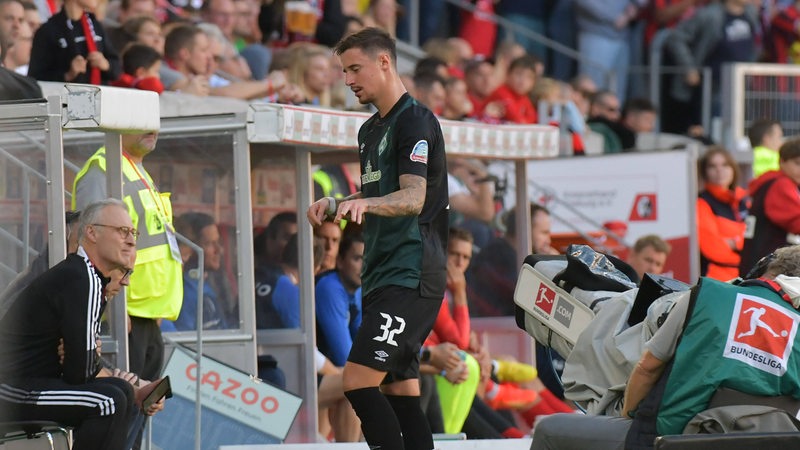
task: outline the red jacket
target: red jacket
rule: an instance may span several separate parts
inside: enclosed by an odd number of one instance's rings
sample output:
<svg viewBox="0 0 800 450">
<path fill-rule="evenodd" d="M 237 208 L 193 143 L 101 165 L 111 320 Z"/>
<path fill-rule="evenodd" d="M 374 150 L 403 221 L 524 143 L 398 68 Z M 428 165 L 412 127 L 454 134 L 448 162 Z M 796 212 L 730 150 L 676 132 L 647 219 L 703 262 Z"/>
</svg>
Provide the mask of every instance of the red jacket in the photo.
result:
<svg viewBox="0 0 800 450">
<path fill-rule="evenodd" d="M 453 311 L 451 316 L 450 307 L 450 303 L 446 297 L 442 302 L 441 306 L 432 330 L 426 340 L 424 345 L 429 346 L 436 345 L 445 342 L 449 342 L 454 344 L 462 350 L 466 350 L 469 346 L 470 332 L 470 319 L 467 305 L 457 305 L 453 306 Z"/>
<path fill-rule="evenodd" d="M 749 185 L 749 191 L 751 196 L 764 184 L 770 180 L 775 179 L 775 183 L 769 188 L 769 194 L 765 196 L 764 202 L 765 212 L 768 219 L 789 233 L 800 234 L 800 194 L 798 190 L 798 185 L 787 176 L 779 171 L 770 171 L 751 181 Z"/>
<path fill-rule="evenodd" d="M 507 85 L 502 85 L 493 92 L 484 102 L 484 106 L 489 103 L 497 101 L 502 102 L 505 108 L 505 114 L 500 120 L 520 124 L 534 124 L 538 123 L 538 114 L 528 95 L 520 95 L 511 90 Z"/>
<path fill-rule="evenodd" d="M 698 235 L 701 257 L 701 275 L 724 281 L 731 280 L 739 275 L 740 253 L 743 243 L 745 227 L 744 219 L 749 205 L 746 198 L 747 194 L 744 189 L 737 187 L 733 190 L 714 184 L 706 184 L 704 189 L 700 194 L 696 203 Z M 730 242 L 734 242 L 735 248 L 731 247 Z"/>
</svg>

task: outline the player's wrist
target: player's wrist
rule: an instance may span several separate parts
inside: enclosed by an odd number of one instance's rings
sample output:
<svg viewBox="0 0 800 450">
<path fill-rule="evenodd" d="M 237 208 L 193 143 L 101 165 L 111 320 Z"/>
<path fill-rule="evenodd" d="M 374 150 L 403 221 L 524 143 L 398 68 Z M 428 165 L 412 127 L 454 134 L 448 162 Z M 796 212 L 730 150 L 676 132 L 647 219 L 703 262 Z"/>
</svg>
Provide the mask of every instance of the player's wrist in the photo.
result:
<svg viewBox="0 0 800 450">
<path fill-rule="evenodd" d="M 327 200 L 328 206 L 327 204 L 326 214 L 331 215 L 335 215 L 336 213 L 337 207 L 336 200 L 334 197 L 330 196 L 324 198 Z"/>
</svg>

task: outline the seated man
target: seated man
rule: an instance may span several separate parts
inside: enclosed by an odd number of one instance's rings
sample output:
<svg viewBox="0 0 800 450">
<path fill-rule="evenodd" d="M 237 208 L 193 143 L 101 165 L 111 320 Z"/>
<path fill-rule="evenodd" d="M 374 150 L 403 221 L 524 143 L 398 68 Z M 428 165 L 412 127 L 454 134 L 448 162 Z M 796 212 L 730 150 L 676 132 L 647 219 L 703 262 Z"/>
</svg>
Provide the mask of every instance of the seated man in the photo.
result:
<svg viewBox="0 0 800 450">
<path fill-rule="evenodd" d="M 353 339 L 361 322 L 361 273 L 364 249 L 363 237 L 356 233 L 349 233 L 342 239 L 336 259 L 336 269 L 319 275 L 315 292 L 318 346 L 321 352 L 337 367 L 343 367 L 352 346 Z"/>
<path fill-rule="evenodd" d="M 123 450 L 129 428 L 138 408 L 134 403 L 134 390 L 127 380 L 113 377 L 98 378 L 101 366 L 96 340 L 106 302 L 103 291 L 108 281 L 106 274 L 131 266 L 137 234 L 125 205 L 119 200 L 108 199 L 89 205 L 81 215 L 79 229 L 79 247 L 76 254 L 70 254 L 66 259 L 37 278 L 20 294 L 21 301 L 14 303 L 0 323 L 0 411 L 4 412 L 3 420 L 38 420 L 55 421 L 75 428 L 73 450 Z M 63 339 L 63 364 L 59 360 L 58 347 Z"/>
<path fill-rule="evenodd" d="M 667 319 L 648 343 L 626 386 L 622 417 L 598 416 L 556 415 L 540 420 L 535 430 L 532 449 L 617 449 L 626 444 L 641 448 L 651 448 L 657 435 L 681 434 L 694 415 L 708 408 L 709 402 L 721 386 L 757 397 L 771 398 L 784 396 L 800 400 L 800 377 L 796 360 L 800 358 L 797 329 L 800 318 L 800 299 L 797 278 L 800 274 L 800 245 L 778 249 L 761 278 L 746 280 L 737 286 L 704 277 L 692 290 L 681 293 Z"/>
<path fill-rule="evenodd" d="M 671 246 L 657 235 L 652 234 L 640 237 L 635 243 L 626 261 L 636 272 L 641 281 L 646 273 L 650 273 L 658 275 L 662 273 L 668 256 L 671 251 Z"/>
</svg>

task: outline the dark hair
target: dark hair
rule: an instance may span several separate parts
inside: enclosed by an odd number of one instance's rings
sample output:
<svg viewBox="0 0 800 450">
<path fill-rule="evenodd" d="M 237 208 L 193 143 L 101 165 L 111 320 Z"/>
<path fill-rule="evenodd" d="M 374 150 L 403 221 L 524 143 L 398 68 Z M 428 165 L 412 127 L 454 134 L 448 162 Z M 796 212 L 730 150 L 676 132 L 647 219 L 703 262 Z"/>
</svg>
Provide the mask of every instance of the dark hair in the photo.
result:
<svg viewBox="0 0 800 450">
<path fill-rule="evenodd" d="M 507 212 L 504 220 L 504 224 L 506 228 L 506 235 L 515 236 L 516 234 L 516 205 L 514 208 Z M 538 212 L 542 212 L 550 216 L 549 210 L 545 207 L 536 203 L 530 203 L 530 216 L 532 221 Z"/>
<path fill-rule="evenodd" d="M 771 119 L 758 119 L 752 123 L 748 131 L 748 137 L 752 147 L 756 147 L 761 145 L 766 134 L 770 132 L 774 126 L 781 126 L 779 121 Z"/>
<path fill-rule="evenodd" d="M 203 33 L 202 29 L 194 25 L 179 25 L 172 29 L 165 38 L 164 52 L 164 56 L 169 59 L 174 59 L 180 50 L 186 48 L 191 48 L 194 44 L 194 40 L 196 36 Z"/>
<path fill-rule="evenodd" d="M 646 98 L 639 97 L 630 99 L 626 102 L 623 108 L 622 115 L 623 118 L 631 114 L 646 112 L 657 113 L 657 109 L 656 105 Z"/>
<path fill-rule="evenodd" d="M 344 257 L 353 245 L 355 243 L 364 243 L 363 234 L 356 232 L 350 232 L 345 234 L 340 242 L 339 246 L 339 250 L 337 255 L 337 259 Z"/>
<path fill-rule="evenodd" d="M 779 151 L 780 161 L 786 161 L 800 156 L 800 138 L 786 141 L 780 148 Z"/>
<path fill-rule="evenodd" d="M 456 240 L 460 240 L 468 242 L 473 245 L 474 241 L 474 237 L 472 233 L 468 230 L 464 228 L 458 227 L 450 227 L 449 232 L 449 236 L 448 241 Z"/>
<path fill-rule="evenodd" d="M 130 75 L 135 75 L 137 69 L 141 68 L 148 69 L 157 63 L 161 61 L 161 55 L 153 48 L 143 44 L 133 43 L 127 46 L 123 51 L 121 56 L 123 72 Z"/>
<path fill-rule="evenodd" d="M 387 52 L 390 56 L 393 65 L 396 65 L 397 57 L 395 40 L 385 31 L 374 27 L 368 27 L 343 38 L 335 45 L 333 50 L 336 55 L 341 55 L 348 50 L 353 49 L 359 49 L 375 58 L 379 52 Z"/>
<path fill-rule="evenodd" d="M 36 5 L 31 1 L 27 1 L 23 0 L 21 2 L 25 11 L 38 11 L 38 9 Z"/>
<path fill-rule="evenodd" d="M 438 57 L 432 56 L 427 56 L 417 61 L 414 71 L 414 75 L 415 79 L 419 74 L 437 73 L 438 68 L 443 66 L 443 67 L 447 68 L 447 63 L 442 59 Z"/>
<path fill-rule="evenodd" d="M 600 104 L 607 98 L 616 97 L 616 94 L 609 90 L 599 90 L 593 94 L 590 99 L 590 105 L 592 106 Z"/>
<path fill-rule="evenodd" d="M 533 55 L 526 54 L 517 58 L 513 60 L 509 66 L 508 72 L 510 72 L 519 69 L 524 69 L 533 71 L 535 73 L 537 72 L 536 67 L 539 64 L 541 64 L 541 60 Z"/>
<path fill-rule="evenodd" d="M 293 268 L 299 268 L 299 254 L 298 233 L 292 234 L 283 250 L 281 257 L 281 262 Z"/>
<path fill-rule="evenodd" d="M 138 16 L 135 16 L 128 19 L 121 25 L 121 28 L 129 39 L 133 41 L 137 39 L 137 36 L 141 29 L 144 24 L 151 22 L 159 25 L 159 27 L 161 26 L 160 22 L 156 18 L 149 16 L 142 15 Z"/>
<path fill-rule="evenodd" d="M 202 234 L 202 230 L 207 226 L 216 224 L 215 220 L 209 214 L 198 212 L 187 212 L 176 218 L 174 224 L 176 231 L 195 243 L 199 241 Z"/>
<path fill-rule="evenodd" d="M 297 224 L 297 214 L 292 211 L 286 211 L 277 214 L 270 220 L 266 228 L 259 233 L 254 239 L 254 254 L 256 259 L 262 258 L 265 256 L 266 242 L 269 239 L 274 239 L 284 223 Z"/>
<path fill-rule="evenodd" d="M 710 164 L 711 158 L 716 155 L 722 155 L 727 163 L 734 171 L 734 176 L 731 185 L 726 187 L 733 189 L 738 184 L 739 176 L 739 166 L 733 157 L 724 147 L 718 146 L 710 146 L 705 153 L 698 161 L 698 172 L 702 179 L 707 181 L 706 178 L 706 172 Z"/>
<path fill-rule="evenodd" d="M 445 81 L 442 77 L 437 74 L 433 72 L 422 72 L 420 73 L 415 73 L 413 78 L 414 84 L 417 90 L 418 91 L 423 90 L 421 91 L 429 92 L 433 87 L 436 83 L 440 83 L 444 88 Z"/>
<path fill-rule="evenodd" d="M 475 71 L 479 68 L 484 64 L 487 64 L 493 67 L 494 63 L 490 60 L 485 58 L 473 58 L 465 63 L 464 68 L 464 72 L 465 76 Z"/>
</svg>

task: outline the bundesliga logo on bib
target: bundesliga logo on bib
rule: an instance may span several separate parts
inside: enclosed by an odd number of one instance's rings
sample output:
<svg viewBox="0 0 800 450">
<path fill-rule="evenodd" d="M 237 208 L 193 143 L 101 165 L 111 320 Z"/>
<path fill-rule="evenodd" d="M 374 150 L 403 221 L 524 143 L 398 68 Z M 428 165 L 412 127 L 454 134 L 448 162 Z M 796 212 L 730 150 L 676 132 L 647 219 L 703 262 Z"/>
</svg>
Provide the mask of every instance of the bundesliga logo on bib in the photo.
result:
<svg viewBox="0 0 800 450">
<path fill-rule="evenodd" d="M 783 375 L 787 371 L 788 358 L 791 353 L 797 329 L 797 323 L 789 313 L 773 303 L 758 297 L 738 293 L 727 339 L 726 347 L 723 356 L 727 358 L 734 359 L 757 369 L 779 376 Z"/>
</svg>

